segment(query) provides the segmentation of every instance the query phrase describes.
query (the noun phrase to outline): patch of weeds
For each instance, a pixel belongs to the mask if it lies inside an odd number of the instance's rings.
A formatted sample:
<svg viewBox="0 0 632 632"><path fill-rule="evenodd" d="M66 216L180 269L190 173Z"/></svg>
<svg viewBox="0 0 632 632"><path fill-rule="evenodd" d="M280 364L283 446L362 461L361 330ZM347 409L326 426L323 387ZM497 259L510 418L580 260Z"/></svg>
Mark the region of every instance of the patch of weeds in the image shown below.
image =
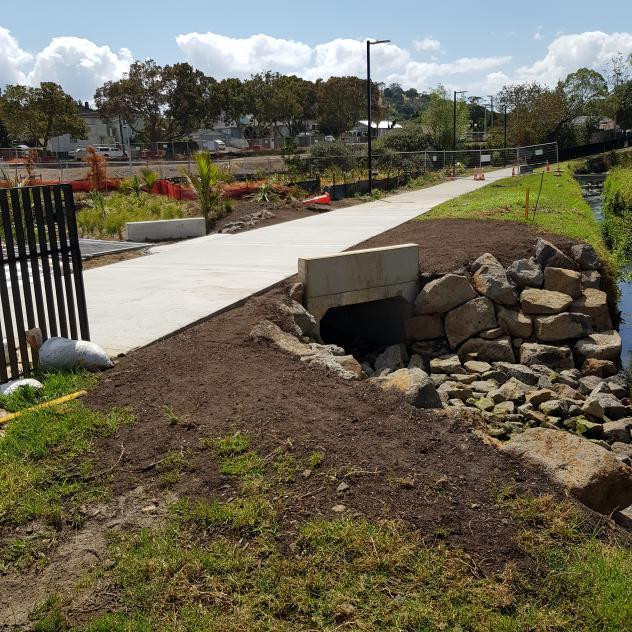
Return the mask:
<svg viewBox="0 0 632 632"><path fill-rule="evenodd" d="M276 455L272 462L272 466L275 472L275 477L281 482L292 482L299 468L299 463L295 456L289 452L283 451Z"/></svg>
<svg viewBox="0 0 632 632"><path fill-rule="evenodd" d="M177 425L179 422L179 418L172 407L170 406L164 406L164 411L168 421L170 425Z"/></svg>
<svg viewBox="0 0 632 632"><path fill-rule="evenodd" d="M235 456L244 453L250 446L251 441L249 436L238 431L235 434L220 438L211 443L216 449L216 450L219 457L226 457Z"/></svg>
<svg viewBox="0 0 632 632"><path fill-rule="evenodd" d="M21 568L27 566L40 559L40 554L43 548L41 540L18 538L13 538L4 542L0 547L0 573L5 572L11 567L16 567Z"/></svg>
<svg viewBox="0 0 632 632"><path fill-rule="evenodd" d="M166 453L165 457L159 462L157 468L161 475L160 479L162 484L166 486L173 485L179 481L183 472L191 469L189 458L190 456L190 451L185 452L173 450Z"/></svg>
<svg viewBox="0 0 632 632"><path fill-rule="evenodd" d="M308 456L306 464L310 469L314 469L320 466L323 462L324 458L324 454L319 451L314 451Z"/></svg>
<svg viewBox="0 0 632 632"><path fill-rule="evenodd" d="M0 407L10 412L16 412L32 406L52 400L80 390L86 390L94 386L99 375L82 370L76 371L57 371L34 375L35 378L42 382L44 388L36 389L29 386L22 387L10 395L6 396L0 395Z"/></svg>
<svg viewBox="0 0 632 632"><path fill-rule="evenodd" d="M0 441L0 524L19 525L33 519L41 519L56 526L77 519L79 505L96 496L101 491L97 481L92 479L94 472L93 463L90 454L94 440L98 437L109 435L121 425L131 422L131 416L123 411L115 411L105 414L87 409L77 401L59 407L43 409L26 413L8 424Z"/></svg>
<svg viewBox="0 0 632 632"><path fill-rule="evenodd" d="M187 523L203 529L211 529L230 530L242 534L256 534L275 531L276 525L276 515L274 509L267 499L262 496L253 496L245 498L238 498L230 502L223 503L216 500L210 501L194 501L186 499L173 504L171 510L181 523Z"/></svg>

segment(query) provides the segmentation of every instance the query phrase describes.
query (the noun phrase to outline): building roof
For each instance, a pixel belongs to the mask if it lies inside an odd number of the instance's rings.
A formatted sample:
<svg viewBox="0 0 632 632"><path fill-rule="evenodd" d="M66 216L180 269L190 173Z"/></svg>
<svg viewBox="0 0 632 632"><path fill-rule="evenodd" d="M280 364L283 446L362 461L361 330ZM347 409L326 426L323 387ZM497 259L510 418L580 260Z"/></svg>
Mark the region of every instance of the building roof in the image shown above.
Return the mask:
<svg viewBox="0 0 632 632"><path fill-rule="evenodd" d="M403 127L399 124L389 120L383 120L378 122L374 121L371 122L371 127L375 129L399 129ZM359 124L369 127L368 126L368 119L358 120Z"/></svg>

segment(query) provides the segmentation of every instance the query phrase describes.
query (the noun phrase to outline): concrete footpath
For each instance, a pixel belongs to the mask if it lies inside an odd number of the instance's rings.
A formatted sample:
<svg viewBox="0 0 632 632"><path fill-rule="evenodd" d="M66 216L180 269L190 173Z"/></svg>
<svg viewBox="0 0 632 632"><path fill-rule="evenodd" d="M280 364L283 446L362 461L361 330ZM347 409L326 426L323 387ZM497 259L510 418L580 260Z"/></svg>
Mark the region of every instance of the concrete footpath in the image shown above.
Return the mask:
<svg viewBox="0 0 632 632"><path fill-rule="evenodd" d="M86 271L84 275L92 340L102 346L112 355L124 353L162 338L211 315L226 309L296 273L298 258L317 256L339 252L412 219L441 203L486 185L471 179L460 179L424 189L402 193L377 201L232 235L216 234L169 245L154 247L151 255ZM510 175L510 168L487 174L487 183Z"/></svg>

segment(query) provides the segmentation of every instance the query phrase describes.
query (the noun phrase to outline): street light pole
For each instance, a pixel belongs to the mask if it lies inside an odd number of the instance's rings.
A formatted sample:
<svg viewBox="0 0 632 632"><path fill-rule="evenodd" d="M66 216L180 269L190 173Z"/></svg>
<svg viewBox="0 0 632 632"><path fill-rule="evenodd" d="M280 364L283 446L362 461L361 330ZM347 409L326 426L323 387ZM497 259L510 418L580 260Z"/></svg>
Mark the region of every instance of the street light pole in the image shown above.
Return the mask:
<svg viewBox="0 0 632 632"><path fill-rule="evenodd" d="M367 66L367 111L368 145L368 188L369 196L372 192L373 187L372 182L373 181L372 174L372 91L371 74L370 51L371 46L390 42L390 40L379 40L373 41L367 40L366 44Z"/></svg>
<svg viewBox="0 0 632 632"><path fill-rule="evenodd" d="M457 134L456 130L457 118L457 95L464 94L468 91L454 91L453 106L453 140L452 173L452 177L455 177L455 163L457 140Z"/></svg>

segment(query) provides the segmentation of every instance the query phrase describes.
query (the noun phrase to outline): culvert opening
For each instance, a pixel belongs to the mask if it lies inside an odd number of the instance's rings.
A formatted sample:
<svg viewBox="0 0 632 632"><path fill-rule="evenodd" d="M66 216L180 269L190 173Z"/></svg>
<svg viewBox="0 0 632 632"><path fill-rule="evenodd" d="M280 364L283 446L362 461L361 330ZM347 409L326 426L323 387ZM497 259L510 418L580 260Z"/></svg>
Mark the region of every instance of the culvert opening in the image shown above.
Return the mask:
<svg viewBox="0 0 632 632"><path fill-rule="evenodd" d="M360 361L387 346L405 342L406 338L405 329L405 321L411 317L413 306L401 296L379 300L332 308L329 309L321 320L320 331L323 341L328 344L335 344L342 347Z"/></svg>

